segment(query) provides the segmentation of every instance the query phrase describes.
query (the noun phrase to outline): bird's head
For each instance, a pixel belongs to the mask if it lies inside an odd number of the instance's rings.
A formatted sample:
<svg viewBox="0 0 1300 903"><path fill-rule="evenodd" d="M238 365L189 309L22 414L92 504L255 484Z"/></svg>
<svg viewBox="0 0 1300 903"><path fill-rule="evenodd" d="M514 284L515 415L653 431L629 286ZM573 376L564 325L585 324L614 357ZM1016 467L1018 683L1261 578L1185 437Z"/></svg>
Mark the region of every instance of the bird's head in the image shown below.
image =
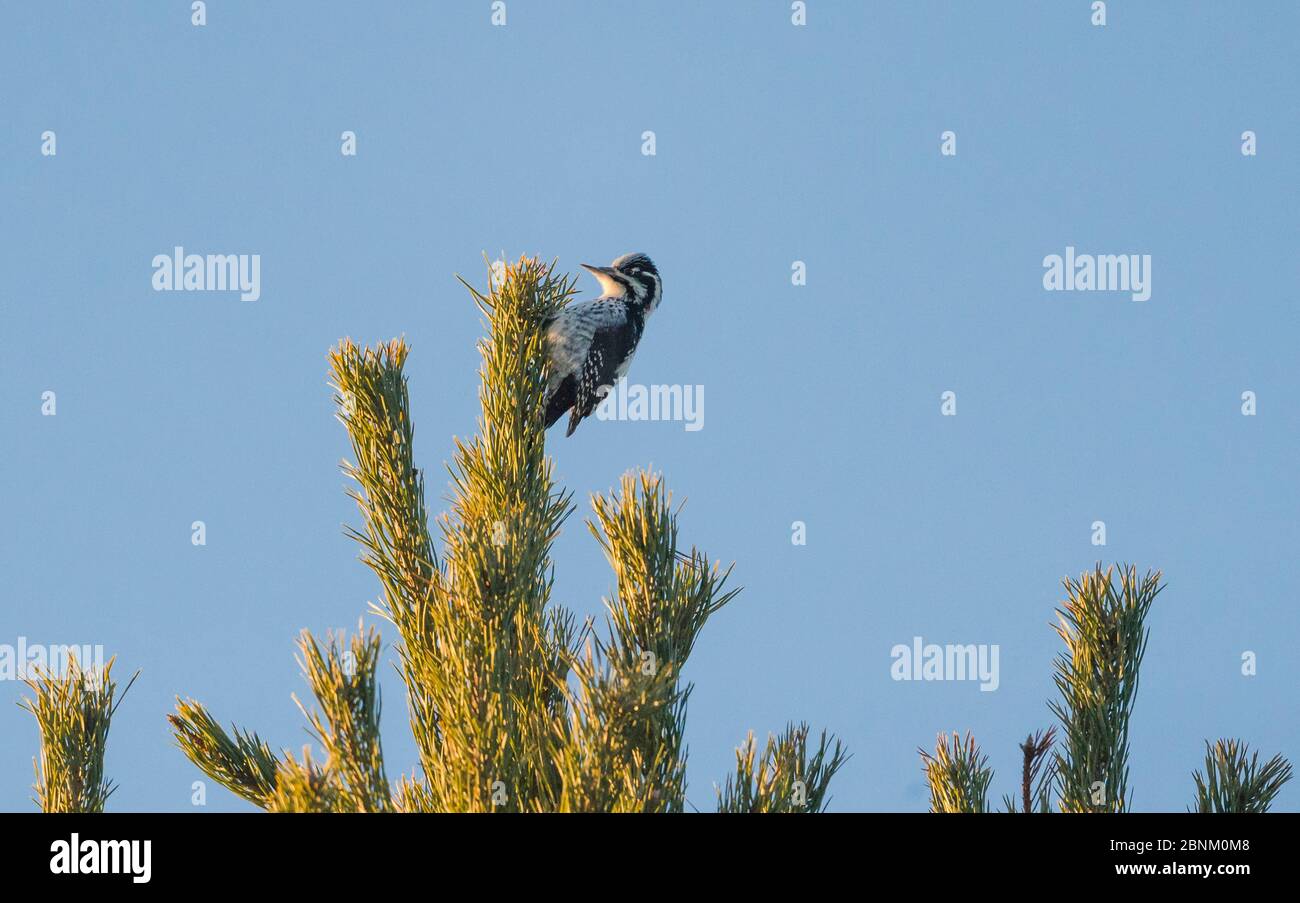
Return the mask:
<svg viewBox="0 0 1300 903"><path fill-rule="evenodd" d="M603 291L603 297L623 297L630 303L643 307L648 314L657 307L662 295L662 282L656 267L649 257L642 253L629 253L618 258L609 266L603 267L586 264L581 264L600 281Z"/></svg>

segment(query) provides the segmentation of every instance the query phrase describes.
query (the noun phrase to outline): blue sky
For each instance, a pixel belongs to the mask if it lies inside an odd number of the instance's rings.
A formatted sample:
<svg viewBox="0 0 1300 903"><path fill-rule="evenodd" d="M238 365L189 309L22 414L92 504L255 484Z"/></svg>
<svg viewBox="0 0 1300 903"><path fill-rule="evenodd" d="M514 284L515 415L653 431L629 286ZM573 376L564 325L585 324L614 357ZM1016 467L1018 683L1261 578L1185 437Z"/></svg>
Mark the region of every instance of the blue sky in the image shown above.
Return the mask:
<svg viewBox="0 0 1300 903"><path fill-rule="evenodd" d="M1015 789L1020 739L1047 724L1060 580L1105 559L1164 569L1130 742L1135 809L1183 810L1208 737L1241 736L1262 752L1300 759L1297 683L1297 280L1300 12L1293 3L1109 3L1107 26L1091 26L1088 2L809 3L807 26L792 26L788 2L684 4L507 1L508 25L492 27L489 2L375 4L210 2L206 27L190 26L188 4L6 3L0 10L0 336L0 437L7 516L0 520L0 643L100 644L140 678L115 718L107 758L118 810L189 810L197 771L171 743L165 719L178 693L295 751L309 739L289 695L307 690L292 657L296 632L354 626L378 590L341 527L358 521L337 465L348 449L326 386L326 351L344 335L368 344L405 334L417 443L435 511L444 508L437 467L475 426L478 314L454 273L483 283L483 255L536 253L569 270L638 249L655 257L666 289L631 372L633 382L705 386L705 423L591 421L569 439L550 433L559 476L581 503L636 465L661 468L684 507L682 536L735 566L744 593L708 624L690 662L690 802L707 810L741 740L801 719L839 734L854 756L832 785L834 810L924 810L927 801L916 751L943 730L972 730L995 765L994 796ZM194 253L259 253L262 297L151 290L151 259L179 245ZM1070 246L1082 253L1152 255L1152 298L1137 304L1122 292L1045 292L1042 259ZM1000 684L892 681L890 648L913 640L999 646ZM0 810L28 809L37 731L14 680L0 684ZM557 598L581 614L597 613L613 578L577 517L556 544ZM399 679L385 674L385 754L391 776L417 766ZM251 808L209 781L207 810ZM57 416L41 416L42 392L57 392ZM192 521L207 523L207 546L190 544ZM57 133L57 156L41 156L43 131ZM943 131L956 132L957 156L939 153ZM357 133L357 156L339 153L345 130ZM940 415L943 392L956 392L957 416ZM1242 392L1256 392L1258 415L1242 416ZM1258 155L1240 153L1244 130L1257 133ZM807 263L807 285L790 284L794 260ZM1093 521L1106 522L1107 546L1092 545ZM807 545L791 544L792 522L807 524ZM656 155L641 154L643 131L656 132ZM1241 675L1245 651L1257 655L1257 675ZM1300 810L1294 784L1276 806Z"/></svg>

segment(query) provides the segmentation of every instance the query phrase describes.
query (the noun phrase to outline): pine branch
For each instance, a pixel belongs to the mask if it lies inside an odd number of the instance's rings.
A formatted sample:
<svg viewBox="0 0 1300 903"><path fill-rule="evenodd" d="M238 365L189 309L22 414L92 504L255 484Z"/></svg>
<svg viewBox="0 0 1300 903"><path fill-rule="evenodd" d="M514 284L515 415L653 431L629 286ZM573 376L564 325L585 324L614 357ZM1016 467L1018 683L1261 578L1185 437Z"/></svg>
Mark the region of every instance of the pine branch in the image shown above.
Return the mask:
<svg viewBox="0 0 1300 903"><path fill-rule="evenodd" d="M111 674L114 658L100 670L84 670L72 654L68 659L66 676L45 669L24 680L34 694L34 698L25 698L18 704L36 717L41 735L41 753L34 788L38 805L44 812L101 813L106 801L116 788L103 774L107 739L113 714L140 672L135 673L119 695Z"/></svg>
<svg viewBox="0 0 1300 903"><path fill-rule="evenodd" d="M706 620L739 593L739 588L723 591L731 569L724 571L694 547L688 554L678 554L676 514L671 510L671 496L659 475L643 472L623 475L618 493L592 498L596 520L587 522L616 575L617 591L613 599L605 599L612 623L617 655L673 665L681 671Z"/></svg>
<svg viewBox="0 0 1300 903"><path fill-rule="evenodd" d="M671 497L659 476L643 472L623 476L618 492L592 498L595 520L587 522L615 572L616 594L604 600L609 616L607 641L589 640L585 656L572 656L568 664L577 678L578 693L570 698L571 717L557 722L556 757L564 792L559 808L586 811L681 811L684 805L686 753L683 741L689 686L680 686L680 673L707 618L733 598L739 590L724 591L727 575L694 548L689 555L678 552L676 515L671 509Z"/></svg>
<svg viewBox="0 0 1300 903"><path fill-rule="evenodd" d="M433 796L422 782L413 777L403 775L399 778L392 791L392 804L395 811L406 813L431 812L436 811L436 802Z"/></svg>
<svg viewBox="0 0 1300 903"><path fill-rule="evenodd" d="M988 811L987 792L993 776L986 755L982 754L972 735L967 733L964 744L955 731L951 737L951 746L947 735L939 734L934 755L919 749L931 794L931 813L983 813Z"/></svg>
<svg viewBox="0 0 1300 903"><path fill-rule="evenodd" d="M1134 566L1120 566L1118 586L1111 567L1103 572L1099 563L1092 572L1064 581L1067 597L1058 613L1057 631L1067 648L1056 660L1054 681L1061 697L1049 705L1063 727L1065 751L1056 755L1061 810L1069 812L1125 811L1131 806L1127 788L1129 722L1137 694L1139 670L1149 634L1144 624L1154 598L1163 588L1158 571L1139 578Z"/></svg>
<svg viewBox="0 0 1300 903"><path fill-rule="evenodd" d="M386 811L391 808L390 790L384 770L380 738L380 698L377 673L381 641L377 631L353 636L347 649L343 648L343 634L329 636L323 650L308 631L303 631L299 641L301 656L299 662L324 713L324 719L298 704L327 755L327 770L339 783L338 804L348 811L371 812Z"/></svg>
<svg viewBox="0 0 1300 903"><path fill-rule="evenodd" d="M435 657L431 620L435 604L434 585L440 572L428 526L423 476L413 463L413 432L404 366L409 349L399 339L373 349L362 349L345 339L330 355L338 416L349 432L355 464L343 463L343 471L359 485L348 493L356 502L363 518L363 531L346 530L362 547L362 560L378 576L383 594L379 613L396 626L404 641L397 648L408 693L409 719L426 772L438 758L438 715L433 701L422 687L419 677Z"/></svg>
<svg viewBox="0 0 1300 903"><path fill-rule="evenodd" d="M549 808L573 812L681 812L685 795L685 758L681 750L681 733L690 688L680 689L675 668L641 666L625 658L610 659L595 650L593 641L571 662L577 687L572 699L570 715L556 719L554 756L559 784L559 796Z"/></svg>
<svg viewBox="0 0 1300 903"><path fill-rule="evenodd" d="M573 281L535 260L522 258L488 294L469 289L488 321L488 336L482 343L480 436L456 444L450 514L441 520L442 561L435 557L425 509L423 480L414 466L406 379L402 372L407 347L398 340L374 353L345 341L332 355L334 383L356 461L344 469L361 487L353 495L363 515L364 529L353 533L385 591L379 612L396 625L402 639L398 649L424 776L423 793L403 797L446 812L531 809L554 794L554 767L547 754L554 719L564 708L563 681L572 633L570 617L547 609L552 585L550 548L572 507L569 495L555 490L541 419L546 360L540 323L559 310L574 292Z"/></svg>
<svg viewBox="0 0 1300 903"><path fill-rule="evenodd" d="M1046 812L1050 810L1050 792L1056 776L1056 762L1049 754L1055 742L1055 726L1029 735L1024 743L1019 745L1022 753L1022 773L1021 800L1023 813ZM1016 811L1013 804L1009 811Z"/></svg>
<svg viewBox="0 0 1300 903"><path fill-rule="evenodd" d="M553 462L546 456L542 414L547 375L543 326L574 294L573 280L524 257L485 293L469 288L488 324L482 351L479 435L455 445L449 514L439 519L440 555L430 533L423 476L414 463L404 341L365 350L346 340L331 352L332 383L355 463L344 463L362 519L361 529L348 531L380 583L382 596L372 607L399 630L397 648L421 770L388 788L379 741L378 634L353 637L348 647L331 635L323 648L305 631L300 642L301 661L323 714L304 713L326 753L325 764L274 755L255 735L227 735L197 702L180 702L171 720L178 742L194 764L235 792L272 811L682 811L685 795L684 721L690 686L680 684L680 673L707 618L734 597L725 573L698 550L678 551L676 517L659 476L627 476L616 494L594 499L592 529L615 570L617 592L608 604L608 639L598 640L589 626L576 638L572 614L552 602L551 546L573 508L571 495L554 487ZM792 777L807 783L807 812L823 807L827 782L844 760L839 742L807 758L805 726L770 749L760 786L784 786Z"/></svg>
<svg viewBox="0 0 1300 903"><path fill-rule="evenodd" d="M802 723L798 725L791 724L776 738L769 736L761 757L757 757L757 747L752 731L736 753L736 773L727 778L726 785L718 794L718 811L730 813L815 813L824 811L829 799L827 795L830 780L848 759L840 742L823 730L816 751L809 759L807 745L809 725Z"/></svg>
<svg viewBox="0 0 1300 903"><path fill-rule="evenodd" d="M177 744L193 764L214 780L255 805L266 808L275 790L280 762L266 743L253 733L246 733L235 727L233 739L196 700L182 700L177 698L177 713L168 716Z"/></svg>
<svg viewBox="0 0 1300 903"><path fill-rule="evenodd" d="M385 811L392 808L379 739L380 707L377 674L381 638L373 631L353 637L345 650L342 635L330 635L323 649L306 630L299 639L300 664L325 717L309 711L294 697L326 755L325 767L313 765L307 748L300 763L287 753L281 761L257 735L234 728L233 738L195 700L177 700L177 713L168 717L179 747L202 772L245 799L270 811L316 812L323 811Z"/></svg>
<svg viewBox="0 0 1300 903"><path fill-rule="evenodd" d="M304 747L301 762L296 761L291 754L286 753L285 760L280 763L275 780L275 785L265 802L265 807L269 812L292 813L332 813L356 811L355 803L341 785L329 768L318 767L312 762L309 748Z"/></svg>
<svg viewBox="0 0 1300 903"><path fill-rule="evenodd" d="M1197 794L1196 807L1193 811L1204 813L1261 813L1269 811L1273 800L1280 790L1292 777L1292 765L1280 755L1276 755L1260 766L1258 753L1249 754L1249 745L1234 739L1219 739L1213 746L1206 740L1205 774L1198 771L1193 773Z"/></svg>

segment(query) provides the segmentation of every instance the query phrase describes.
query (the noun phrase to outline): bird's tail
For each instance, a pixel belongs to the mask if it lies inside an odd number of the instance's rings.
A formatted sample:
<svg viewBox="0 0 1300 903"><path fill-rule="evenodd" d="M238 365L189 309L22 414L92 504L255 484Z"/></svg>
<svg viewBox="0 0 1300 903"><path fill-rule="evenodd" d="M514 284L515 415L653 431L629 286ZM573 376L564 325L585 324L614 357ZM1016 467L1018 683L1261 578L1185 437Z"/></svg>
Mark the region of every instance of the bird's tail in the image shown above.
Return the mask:
<svg viewBox="0 0 1300 903"><path fill-rule="evenodd" d="M566 409L557 407L553 400L548 403L545 415L544 428L548 431L563 415Z"/></svg>
<svg viewBox="0 0 1300 903"><path fill-rule="evenodd" d="M576 394L572 376L565 378L546 401L544 428L549 429L563 416L564 412L573 406L576 399ZM569 432L571 435L572 425Z"/></svg>

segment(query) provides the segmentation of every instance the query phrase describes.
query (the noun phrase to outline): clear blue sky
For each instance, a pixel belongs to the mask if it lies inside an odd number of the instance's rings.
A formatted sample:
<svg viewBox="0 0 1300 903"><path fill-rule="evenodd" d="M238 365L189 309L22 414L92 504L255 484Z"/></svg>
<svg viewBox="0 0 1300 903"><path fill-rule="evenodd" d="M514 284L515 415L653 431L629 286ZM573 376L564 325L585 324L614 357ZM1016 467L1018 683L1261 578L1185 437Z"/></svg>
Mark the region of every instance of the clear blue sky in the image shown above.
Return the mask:
<svg viewBox="0 0 1300 903"><path fill-rule="evenodd" d="M407 337L418 456L432 476L474 426L479 316L454 273L482 281L482 253L537 253L569 269L643 249L659 263L666 290L631 372L633 381L706 386L705 429L664 422L588 422L569 440L550 434L559 476L582 503L636 464L662 468L685 505L682 535L735 566L745 592L707 626L690 664L690 801L707 810L741 739L801 718L839 733L854 755L833 786L835 810L923 810L927 804L916 751L942 730L972 730L993 759L997 798L1015 787L1019 739L1048 723L1060 579L1105 558L1165 570L1132 730L1131 784L1137 809L1184 809L1207 737L1234 736L1300 761L1297 703L1297 281L1300 13L1294 3L1110 3L1106 27L1092 27L1087 2L809 2L807 27L793 27L784 1L699 4L508 1L508 26L492 27L489 2L375 4L210 2L206 28L190 26L188 4L15 3L0 7L0 442L6 515L0 521L0 642L98 643L141 677L115 718L108 757L116 810L189 810L195 770L171 743L165 719L178 693L295 751L308 739L289 693L306 693L292 654L297 631L354 626L377 588L340 526L357 521L337 465L348 449L326 386L326 351L339 339ZM151 258L178 245L199 253L260 253L262 297L151 291ZM927 642L1000 645L1000 688L890 680L890 648L920 634ZM1153 295L1043 291L1043 259L1065 251L1152 255ZM38 735L14 681L0 683L0 809L27 809ZM578 517L556 544L558 598L581 614L598 612L612 576ZM390 775L416 767L400 680L386 673L384 738ZM209 810L250 808L210 782ZM958 416L940 416L940 393L957 392ZM807 261L807 286L791 286L791 261ZM207 522L207 547L191 546L191 521ZM42 131L57 132L57 157L40 155ZM340 155L342 131L357 133L358 156ZM57 391L57 417L40 416L45 390ZM957 133L957 156L940 155L942 131ZM1092 546L1092 521L1106 521L1108 546ZM1240 153L1244 130L1257 132L1258 156ZM657 156L641 155L642 131L656 131ZM1258 675L1240 675L1242 652L1258 655ZM791 545L792 521L807 523L807 546ZM1245 390L1258 394L1258 416L1240 414ZM1300 809L1294 784L1277 806Z"/></svg>

